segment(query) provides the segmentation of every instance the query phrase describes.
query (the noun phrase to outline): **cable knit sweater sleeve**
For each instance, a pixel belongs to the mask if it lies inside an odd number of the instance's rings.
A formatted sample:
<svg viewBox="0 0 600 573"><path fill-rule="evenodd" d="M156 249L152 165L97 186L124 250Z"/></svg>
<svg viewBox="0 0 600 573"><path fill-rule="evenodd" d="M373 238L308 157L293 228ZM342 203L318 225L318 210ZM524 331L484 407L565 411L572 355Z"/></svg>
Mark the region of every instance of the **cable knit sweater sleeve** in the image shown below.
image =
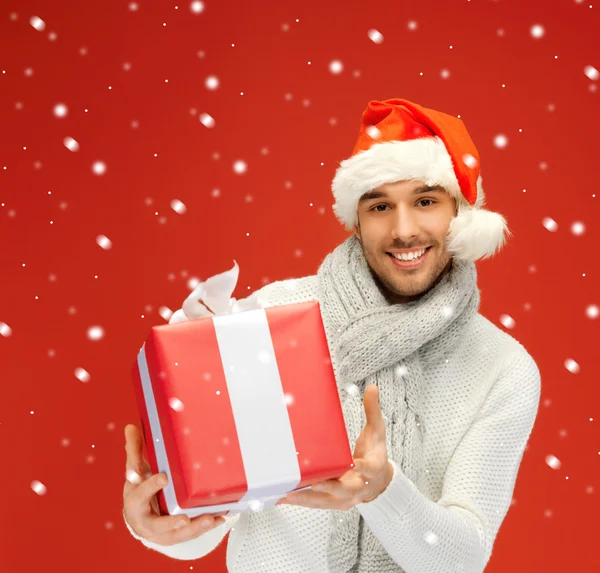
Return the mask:
<svg viewBox="0 0 600 573"><path fill-rule="evenodd" d="M445 474L441 497L436 503L425 497L394 463L394 476L387 489L374 500L357 506L366 523L396 563L410 573L481 573L490 559L495 538L509 508L520 463L538 411L541 386L539 369L531 356L522 348L511 354L473 423L463 437L449 463Z"/></svg>

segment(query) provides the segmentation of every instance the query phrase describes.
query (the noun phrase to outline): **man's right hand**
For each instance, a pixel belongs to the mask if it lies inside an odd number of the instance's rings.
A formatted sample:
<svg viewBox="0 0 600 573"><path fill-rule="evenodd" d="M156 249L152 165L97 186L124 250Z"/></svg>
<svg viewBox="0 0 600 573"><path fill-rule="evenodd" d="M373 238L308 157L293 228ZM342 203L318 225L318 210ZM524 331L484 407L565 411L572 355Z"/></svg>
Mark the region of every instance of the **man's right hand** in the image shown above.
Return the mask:
<svg viewBox="0 0 600 573"><path fill-rule="evenodd" d="M151 542L165 546L170 546L193 539L226 522L223 517L216 517L210 514L198 516L192 519L185 515L161 516L156 494L167 484L167 476L163 473L152 475L149 464L143 457L143 441L139 430L134 424L129 424L125 427L126 451L127 455L126 464L126 478L123 491L124 515L127 522L137 535ZM164 478L164 484L160 483L160 478ZM178 527L179 521L184 524Z"/></svg>

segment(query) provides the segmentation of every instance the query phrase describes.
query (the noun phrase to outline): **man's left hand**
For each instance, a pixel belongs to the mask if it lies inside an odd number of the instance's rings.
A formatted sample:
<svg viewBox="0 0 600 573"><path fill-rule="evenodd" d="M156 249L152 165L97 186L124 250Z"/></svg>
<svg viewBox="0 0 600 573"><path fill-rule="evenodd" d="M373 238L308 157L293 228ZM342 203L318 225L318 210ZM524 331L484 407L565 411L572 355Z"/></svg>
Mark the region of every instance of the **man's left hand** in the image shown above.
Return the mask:
<svg viewBox="0 0 600 573"><path fill-rule="evenodd" d="M358 504L372 501L386 489L393 477L393 467L388 460L386 444L386 429L379 402L377 386L371 384L366 388L363 401L366 415L366 424L357 441L353 457L354 467L338 479L327 480L313 485L311 491L291 492L276 504L288 504L320 509L348 510Z"/></svg>

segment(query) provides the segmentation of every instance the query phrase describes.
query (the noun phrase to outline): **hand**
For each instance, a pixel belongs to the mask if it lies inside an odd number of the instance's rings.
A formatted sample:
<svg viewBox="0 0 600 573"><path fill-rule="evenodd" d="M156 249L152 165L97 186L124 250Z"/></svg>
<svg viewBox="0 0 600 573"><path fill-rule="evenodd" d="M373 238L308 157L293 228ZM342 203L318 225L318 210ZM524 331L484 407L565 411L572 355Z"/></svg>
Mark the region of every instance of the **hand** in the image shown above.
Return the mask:
<svg viewBox="0 0 600 573"><path fill-rule="evenodd" d="M354 468L350 470L339 479L327 480L311 486L314 491L291 492L277 504L299 505L312 508L347 510L358 504L372 501L386 489L393 477L393 467L388 460L386 444L386 429L379 403L377 386L371 384L366 389L364 395L364 405L367 421L357 441L354 452Z"/></svg>
<svg viewBox="0 0 600 573"><path fill-rule="evenodd" d="M130 424L125 427L126 449L127 454L126 467L126 479L123 491L124 514L127 522L137 535L160 545L169 546L195 538L220 525L226 521L223 517L215 517L211 515L203 515L190 519L187 515L161 516L156 494L167 484L167 476L163 473L152 475L148 462L143 458L142 447L142 437L138 429L135 425ZM185 524L181 527L176 526L181 520ZM164 484L160 483L160 478L164 478Z"/></svg>

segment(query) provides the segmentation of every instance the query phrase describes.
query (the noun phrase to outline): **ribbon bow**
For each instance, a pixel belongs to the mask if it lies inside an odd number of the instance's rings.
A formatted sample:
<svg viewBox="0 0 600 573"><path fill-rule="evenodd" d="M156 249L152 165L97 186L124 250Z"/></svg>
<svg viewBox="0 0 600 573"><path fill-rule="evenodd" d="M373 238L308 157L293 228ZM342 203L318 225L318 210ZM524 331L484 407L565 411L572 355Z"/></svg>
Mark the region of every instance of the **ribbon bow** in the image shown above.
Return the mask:
<svg viewBox="0 0 600 573"><path fill-rule="evenodd" d="M169 324L218 315L229 314L263 308L264 306L258 299L257 293L252 293L249 297L239 300L231 297L237 283L240 268L234 259L234 268L209 278L205 281L198 284L184 301L181 309L177 310L170 318Z"/></svg>

